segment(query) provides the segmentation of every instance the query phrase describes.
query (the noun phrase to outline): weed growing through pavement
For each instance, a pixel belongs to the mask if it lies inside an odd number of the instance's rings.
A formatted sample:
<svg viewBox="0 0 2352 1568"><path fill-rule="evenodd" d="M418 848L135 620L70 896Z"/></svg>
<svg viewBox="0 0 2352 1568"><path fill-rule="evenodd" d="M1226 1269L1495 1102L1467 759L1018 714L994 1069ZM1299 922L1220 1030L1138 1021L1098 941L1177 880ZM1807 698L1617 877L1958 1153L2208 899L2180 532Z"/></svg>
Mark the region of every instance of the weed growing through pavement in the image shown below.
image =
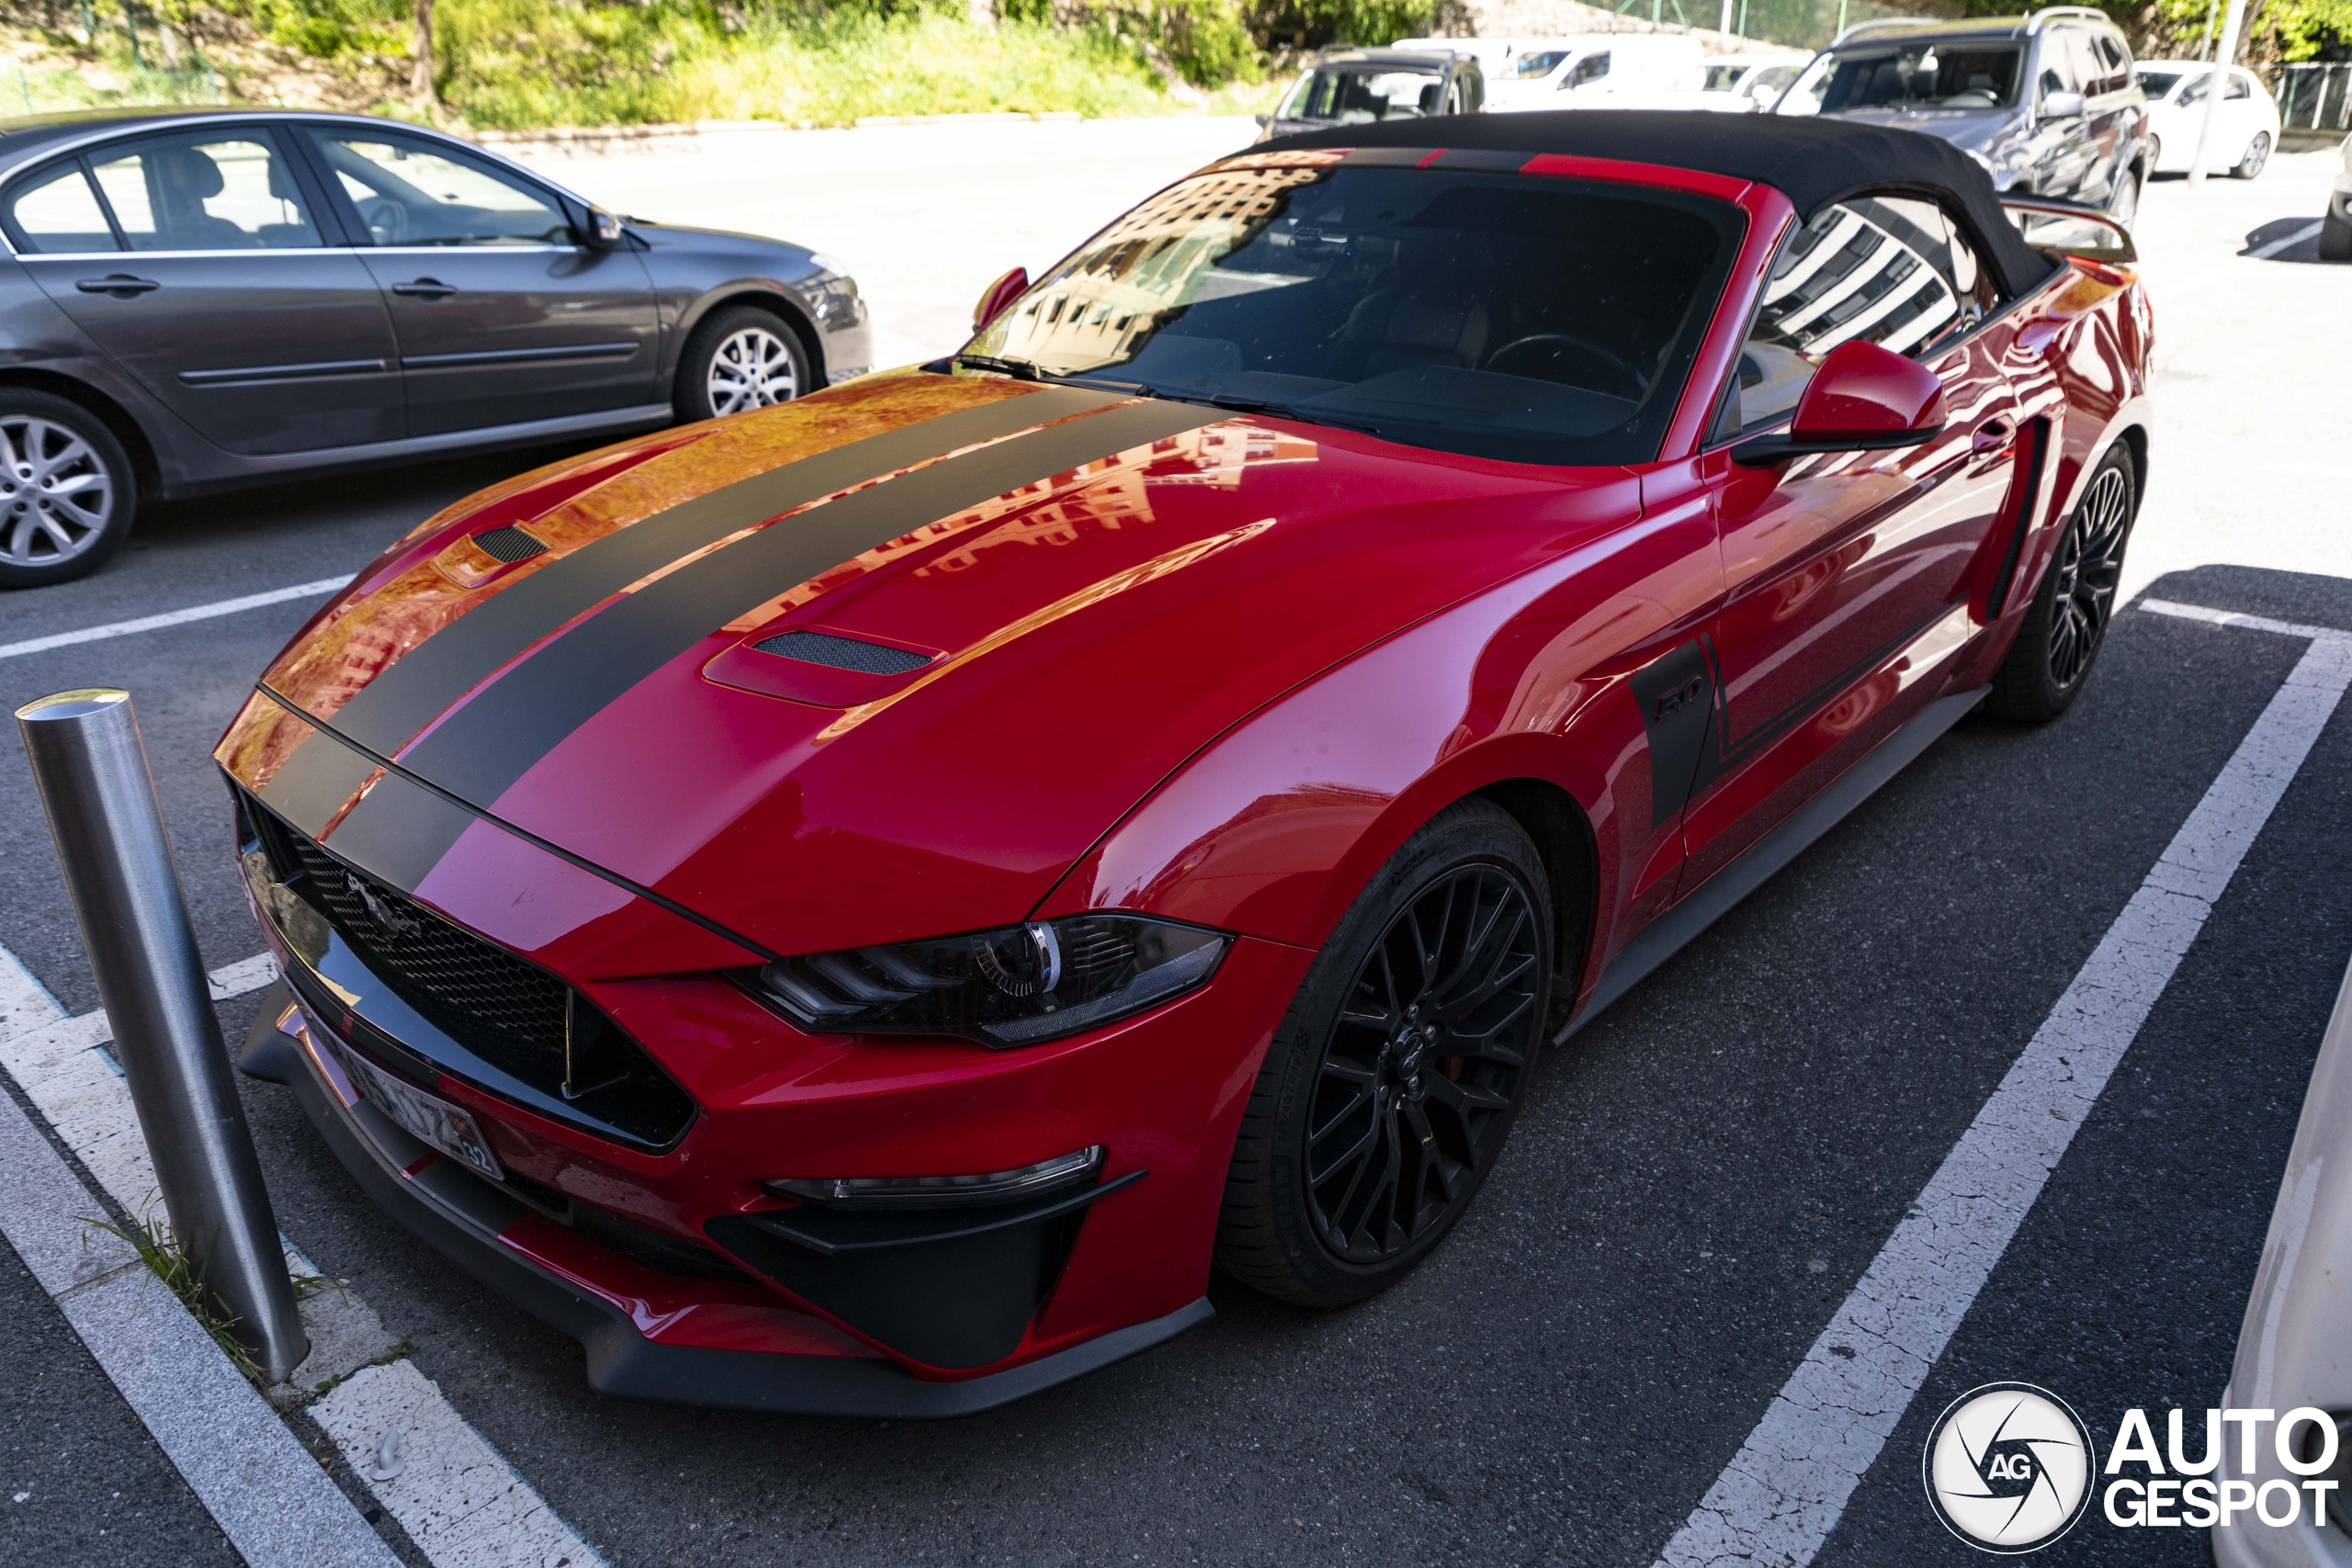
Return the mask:
<svg viewBox="0 0 2352 1568"><path fill-rule="evenodd" d="M240 1318L204 1281L201 1268L164 1220L133 1220L127 1227L84 1216L82 1223L91 1229L103 1232L130 1246L153 1274L183 1303L217 1346L255 1387L265 1386L261 1369L232 1332ZM293 1274L293 1294L298 1304L325 1292L343 1290L342 1283L322 1274Z"/></svg>

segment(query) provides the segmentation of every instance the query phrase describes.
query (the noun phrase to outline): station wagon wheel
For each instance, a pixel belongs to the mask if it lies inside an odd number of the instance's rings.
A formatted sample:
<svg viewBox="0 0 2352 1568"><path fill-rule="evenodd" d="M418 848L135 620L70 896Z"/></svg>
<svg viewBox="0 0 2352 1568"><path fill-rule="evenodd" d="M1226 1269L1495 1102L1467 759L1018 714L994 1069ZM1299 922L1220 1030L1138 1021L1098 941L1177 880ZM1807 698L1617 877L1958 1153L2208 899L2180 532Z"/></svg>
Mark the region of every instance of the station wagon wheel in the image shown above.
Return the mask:
<svg viewBox="0 0 2352 1568"><path fill-rule="evenodd" d="M78 405L45 393L9 389L0 392L0 587L28 587L69 580L95 569L127 532L135 504L134 479L126 452L106 424Z"/></svg>
<svg viewBox="0 0 2352 1568"><path fill-rule="evenodd" d="M1464 801L1416 833L1358 899L1311 968L1260 1072L1229 1172L1217 1249L1220 1267L1248 1283L1304 1305L1334 1306L1374 1293L1425 1257L1459 1219L1496 1163L1528 1081L1547 1008L1554 933L1547 881L1540 857L1517 822L1489 802Z"/></svg>
<svg viewBox="0 0 2352 1568"><path fill-rule="evenodd" d="M755 307L731 306L716 311L697 327L680 360L674 401L680 420L690 421L739 413L794 400L814 389L808 355L797 332L775 314Z"/></svg>
<svg viewBox="0 0 2352 1568"><path fill-rule="evenodd" d="M2101 646L2114 610L2128 539L2136 510L2136 474L2129 451L2120 443L2107 451L2062 530L2038 592L1996 680L1986 706L1996 715L2027 722L2047 722L2064 711L2081 689Z"/></svg>

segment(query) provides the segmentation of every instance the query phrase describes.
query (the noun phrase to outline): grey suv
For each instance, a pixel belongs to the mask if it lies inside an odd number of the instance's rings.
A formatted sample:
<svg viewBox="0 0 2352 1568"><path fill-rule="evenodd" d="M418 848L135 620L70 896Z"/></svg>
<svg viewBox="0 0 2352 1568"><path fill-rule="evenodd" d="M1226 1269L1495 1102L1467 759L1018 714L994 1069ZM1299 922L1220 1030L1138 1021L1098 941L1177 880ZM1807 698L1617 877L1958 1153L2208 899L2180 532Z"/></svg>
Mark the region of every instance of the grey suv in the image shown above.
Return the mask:
<svg viewBox="0 0 2352 1568"><path fill-rule="evenodd" d="M1849 28L1815 59L1776 104L1779 114L1828 116L1924 132L1952 143L1985 165L2001 193L2054 197L2104 208L2127 225L2132 220L2149 166L2146 105L2122 34L2101 11L2062 6L2020 17L1941 21L1883 20Z"/></svg>
<svg viewBox="0 0 2352 1568"><path fill-rule="evenodd" d="M162 109L0 121L0 588L59 581L88 570L125 536L139 498L172 497L288 476L654 427L781 401L871 367L867 311L853 280L825 257L786 243L616 218L530 172L450 137L380 119L295 112Z"/></svg>

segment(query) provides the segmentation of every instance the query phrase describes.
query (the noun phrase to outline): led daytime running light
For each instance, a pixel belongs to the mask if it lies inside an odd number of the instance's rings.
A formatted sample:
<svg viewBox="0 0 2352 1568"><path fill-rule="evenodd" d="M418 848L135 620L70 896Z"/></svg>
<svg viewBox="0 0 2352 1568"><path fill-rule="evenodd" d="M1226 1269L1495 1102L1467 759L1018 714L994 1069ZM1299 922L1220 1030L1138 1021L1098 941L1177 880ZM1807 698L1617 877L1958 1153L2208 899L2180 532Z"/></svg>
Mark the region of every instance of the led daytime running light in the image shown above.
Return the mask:
<svg viewBox="0 0 2352 1568"><path fill-rule="evenodd" d="M971 1175L829 1179L777 1178L762 1183L770 1195L824 1205L910 1206L1002 1201L1091 1177L1100 1168L1106 1153L1105 1145L1097 1145L1045 1161L1007 1170Z"/></svg>

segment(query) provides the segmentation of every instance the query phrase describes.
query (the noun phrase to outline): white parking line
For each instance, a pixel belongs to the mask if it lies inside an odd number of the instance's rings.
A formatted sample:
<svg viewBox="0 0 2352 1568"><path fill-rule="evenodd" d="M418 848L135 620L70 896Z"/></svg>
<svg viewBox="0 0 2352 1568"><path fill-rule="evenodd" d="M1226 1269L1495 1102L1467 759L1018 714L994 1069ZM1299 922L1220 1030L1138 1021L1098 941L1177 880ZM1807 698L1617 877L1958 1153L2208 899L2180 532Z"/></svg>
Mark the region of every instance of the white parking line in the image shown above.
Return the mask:
<svg viewBox="0 0 2352 1568"><path fill-rule="evenodd" d="M2310 638L2312 643L2101 942L1710 1491L1660 1554L1658 1568L1795 1568L1813 1560L2012 1239L2352 680L2352 634L2148 601L2143 610Z"/></svg>
<svg viewBox="0 0 2352 1568"><path fill-rule="evenodd" d="M2294 462L2274 462L2264 465L2265 471L2290 475L2352 480L2352 466Z"/></svg>
<svg viewBox="0 0 2352 1568"><path fill-rule="evenodd" d="M322 595L342 588L353 579L347 575L146 616L0 645L0 659L25 656L60 648L164 628L222 616L297 599Z"/></svg>
<svg viewBox="0 0 2352 1568"><path fill-rule="evenodd" d="M390 1563L395 1561L261 1399L172 1298L148 1287L149 1274L102 1253L81 1250L84 1261L44 1281L83 1338L247 1561L254 1564ZM411 1362L361 1366L310 1410L435 1568L604 1568L603 1562ZM124 1211L141 1217L156 1203L153 1171L119 1069L106 1048L112 1040L104 1010L70 1018L8 950L0 947L0 1065ZM6 1096L0 1096L0 1229L40 1276L35 1258L74 1251L99 1207ZM314 1345L303 1379L315 1375L329 1336L357 1339L361 1361L381 1353L386 1337L367 1307L345 1291L313 1298L302 1311ZM251 992L277 976L266 953L214 970L209 977L215 1001ZM298 1505L313 1481L364 1540L341 1550L336 1519L320 1520L322 1500ZM175 1313L186 1325L158 1334L158 1318ZM70 1228L72 1246L37 1227ZM372 1463L390 1438L393 1463ZM289 1262L302 1273L312 1268L289 1247Z"/></svg>

